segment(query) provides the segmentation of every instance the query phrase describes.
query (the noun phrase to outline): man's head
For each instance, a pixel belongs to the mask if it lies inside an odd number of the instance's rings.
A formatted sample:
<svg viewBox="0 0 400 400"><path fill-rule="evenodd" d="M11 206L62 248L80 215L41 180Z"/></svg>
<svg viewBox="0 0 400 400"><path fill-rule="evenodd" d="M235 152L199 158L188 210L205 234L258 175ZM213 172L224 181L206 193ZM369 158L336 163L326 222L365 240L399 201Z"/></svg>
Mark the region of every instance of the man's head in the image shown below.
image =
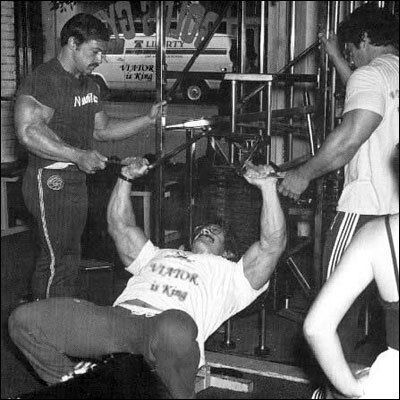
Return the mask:
<svg viewBox="0 0 400 400"><path fill-rule="evenodd" d="M228 259L233 260L238 259L236 238L230 226L219 221L215 223L207 223L197 226L194 230L191 248L194 253L203 254L212 254L222 256Z"/></svg>
<svg viewBox="0 0 400 400"><path fill-rule="evenodd" d="M339 25L338 32L338 37L341 44L346 47L351 62L357 67L366 65L382 51L398 52L399 44L399 38L398 40L399 30L398 19L386 9L380 8L374 3L367 3L357 8Z"/></svg>
<svg viewBox="0 0 400 400"><path fill-rule="evenodd" d="M97 18L89 14L80 13L74 16L64 25L61 31L61 46L68 51L75 71L81 74L90 74L101 62L102 55L106 48L106 43L109 39L109 33L107 27Z"/></svg>

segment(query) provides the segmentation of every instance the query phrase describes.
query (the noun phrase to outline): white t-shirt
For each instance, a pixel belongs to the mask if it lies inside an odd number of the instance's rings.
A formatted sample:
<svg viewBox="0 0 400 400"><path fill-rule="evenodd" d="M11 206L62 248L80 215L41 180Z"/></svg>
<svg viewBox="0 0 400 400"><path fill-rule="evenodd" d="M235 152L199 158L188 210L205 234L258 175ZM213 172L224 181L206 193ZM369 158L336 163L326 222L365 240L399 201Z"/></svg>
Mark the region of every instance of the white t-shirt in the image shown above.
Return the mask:
<svg viewBox="0 0 400 400"><path fill-rule="evenodd" d="M357 109L370 110L382 116L382 121L366 142L362 145L353 158L345 167L345 179L343 191L338 203L338 211L357 213L365 215L375 215L394 214L399 212L398 183L391 164L395 150L395 146L399 141L399 56L388 54L376 58L367 66L361 67L352 73L347 83L344 113Z"/></svg>
<svg viewBox="0 0 400 400"><path fill-rule="evenodd" d="M237 264L222 257L208 254L197 254L175 249L158 249L151 241L147 241L136 259L127 269L134 276L129 280L125 289L114 303L114 307L128 300L138 299L147 303L160 310L178 309L188 313L196 323L198 328L198 335L197 339L200 350L200 366L204 364L204 344L207 339L223 322L249 305L263 292L268 288L268 282L260 290L254 290L244 275L242 259Z"/></svg>

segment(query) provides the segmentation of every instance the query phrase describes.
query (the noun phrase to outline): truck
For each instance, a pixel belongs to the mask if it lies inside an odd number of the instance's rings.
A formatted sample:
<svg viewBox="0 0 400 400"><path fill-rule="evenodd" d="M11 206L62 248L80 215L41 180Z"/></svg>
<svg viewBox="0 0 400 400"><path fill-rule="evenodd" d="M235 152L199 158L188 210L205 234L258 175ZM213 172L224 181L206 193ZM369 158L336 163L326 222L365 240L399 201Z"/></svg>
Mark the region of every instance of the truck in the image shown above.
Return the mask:
<svg viewBox="0 0 400 400"><path fill-rule="evenodd" d="M125 39L122 34L117 37L111 36L107 46L107 51L103 58L102 63L92 72L92 78L99 84L102 98L106 98L111 90L145 92L156 91L156 35L146 36L138 32L133 39ZM218 90L225 73L232 72L233 66L230 55L232 40L231 36L224 34L214 34L210 41L200 54L181 83L179 88L183 96L191 102L196 103L206 99L211 90ZM179 39L167 37L165 41L166 57L166 90L170 89L196 50L194 43L186 43Z"/></svg>

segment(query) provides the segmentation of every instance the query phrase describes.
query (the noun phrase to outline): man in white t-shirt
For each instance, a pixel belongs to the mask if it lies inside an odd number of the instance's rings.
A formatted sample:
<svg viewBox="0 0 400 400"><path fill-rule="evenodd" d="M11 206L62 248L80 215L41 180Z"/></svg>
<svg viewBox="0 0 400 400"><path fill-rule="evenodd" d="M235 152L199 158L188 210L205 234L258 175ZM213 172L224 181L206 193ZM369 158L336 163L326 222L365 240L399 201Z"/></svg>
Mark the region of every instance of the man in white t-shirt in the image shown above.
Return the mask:
<svg viewBox="0 0 400 400"><path fill-rule="evenodd" d="M283 194L297 200L312 180L344 166L344 187L337 205L337 213L327 233L322 266L322 284L330 277L356 231L368 221L379 216L399 213L398 183L391 167L391 160L398 142L399 126L399 91L398 22L395 16L371 2L358 8L340 24L337 37L331 33L330 38L320 37L341 78L346 84L346 94L342 122L327 137L315 156L302 166L288 172L277 189ZM339 49L337 38L346 49L351 62L357 69L353 72ZM357 327L353 325L350 329L355 332ZM352 350L344 347L347 354Z"/></svg>
<svg viewBox="0 0 400 400"><path fill-rule="evenodd" d="M107 213L109 231L114 240L122 261L132 275L125 288L112 307L96 305L87 301L69 298L52 298L20 306L9 318L9 332L13 340L25 355L42 379L50 384L59 382L61 377L73 370L75 364L68 357L97 358L111 353L126 352L142 355L154 367L173 398L193 398L195 379L198 367L204 364L204 342L222 323L254 301L268 286L268 282L286 245L286 234L285 221L276 190L276 178L267 175L273 171L271 167L248 164L245 179L260 189L263 201L260 219L260 239L251 246L238 262L230 261L235 252L229 230L223 226L215 224L207 224L195 229L190 251L158 248L146 237L142 229L137 227L130 197L132 180L145 174L148 170L148 160L140 158L131 158L128 166L123 167L109 201Z"/></svg>

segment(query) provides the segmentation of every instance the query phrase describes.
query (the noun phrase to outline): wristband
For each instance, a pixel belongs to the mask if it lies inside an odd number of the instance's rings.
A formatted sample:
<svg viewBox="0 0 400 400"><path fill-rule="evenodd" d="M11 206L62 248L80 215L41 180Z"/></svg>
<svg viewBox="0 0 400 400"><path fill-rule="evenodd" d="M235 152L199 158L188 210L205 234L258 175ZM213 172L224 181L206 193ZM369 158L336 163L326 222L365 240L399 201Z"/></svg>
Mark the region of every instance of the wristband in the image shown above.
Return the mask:
<svg viewBox="0 0 400 400"><path fill-rule="evenodd" d="M119 178L128 182L133 183L134 179L132 179L128 178L121 173L117 173L119 174L116 174L118 178Z"/></svg>

